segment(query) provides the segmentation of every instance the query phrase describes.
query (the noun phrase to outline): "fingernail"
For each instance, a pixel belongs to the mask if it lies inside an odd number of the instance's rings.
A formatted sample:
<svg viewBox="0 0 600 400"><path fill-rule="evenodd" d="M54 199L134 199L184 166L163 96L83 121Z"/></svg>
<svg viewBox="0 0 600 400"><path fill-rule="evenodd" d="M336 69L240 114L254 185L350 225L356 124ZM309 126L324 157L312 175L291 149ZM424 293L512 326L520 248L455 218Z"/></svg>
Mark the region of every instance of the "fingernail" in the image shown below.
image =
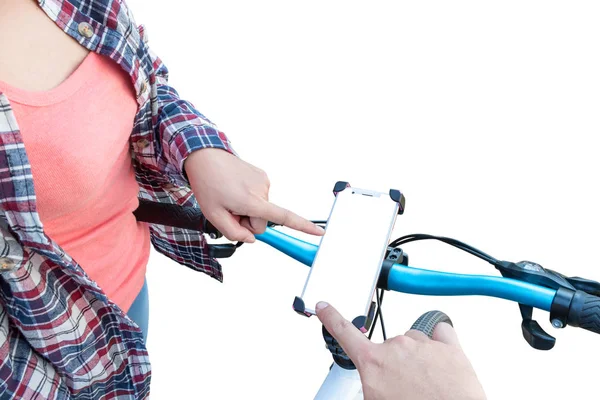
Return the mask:
<svg viewBox="0 0 600 400"><path fill-rule="evenodd" d="M321 226L315 225L317 229L317 230L320 234L324 234L325 232L325 228L324 230Z"/></svg>
<svg viewBox="0 0 600 400"><path fill-rule="evenodd" d="M316 311L318 312L324 309L330 305L326 302L321 301L316 304Z"/></svg>

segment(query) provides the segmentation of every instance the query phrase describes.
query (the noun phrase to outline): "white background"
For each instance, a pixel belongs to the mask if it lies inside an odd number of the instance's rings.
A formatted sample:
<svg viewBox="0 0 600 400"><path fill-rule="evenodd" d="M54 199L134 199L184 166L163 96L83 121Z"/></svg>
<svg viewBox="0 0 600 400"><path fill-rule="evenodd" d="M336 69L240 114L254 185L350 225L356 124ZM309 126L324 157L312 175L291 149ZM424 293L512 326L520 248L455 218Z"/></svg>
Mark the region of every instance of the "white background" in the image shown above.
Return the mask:
<svg viewBox="0 0 600 400"><path fill-rule="evenodd" d="M347 180L355 186L378 190L398 188L407 195L407 211L397 222L394 236L417 232L446 235L463 240L499 258L515 261L528 259L568 274L600 279L598 181L600 172L597 143L600 121L600 31L598 2L518 1L489 2L469 1L238 1L130 0L137 22L147 25L151 46L169 66L173 86L229 135L240 156L267 171L272 182L271 200L309 218L326 218L333 200L331 190L336 180ZM226 282L222 284L153 254L148 274L151 302L149 349L153 366L153 399L311 399L316 392L330 365L317 318L305 319L292 312L292 300L301 290L309 269L262 244L243 246L233 258L223 261ZM546 312L534 313L543 327L558 338L554 351L533 351L522 338L518 305L501 300L475 297L439 298L388 293L384 305L388 333L401 335L423 311L441 309L450 315L490 399L597 397L597 361L600 356L600 337L577 328L551 329ZM406 246L412 266L468 273L496 273L490 265L438 243L426 242Z"/></svg>

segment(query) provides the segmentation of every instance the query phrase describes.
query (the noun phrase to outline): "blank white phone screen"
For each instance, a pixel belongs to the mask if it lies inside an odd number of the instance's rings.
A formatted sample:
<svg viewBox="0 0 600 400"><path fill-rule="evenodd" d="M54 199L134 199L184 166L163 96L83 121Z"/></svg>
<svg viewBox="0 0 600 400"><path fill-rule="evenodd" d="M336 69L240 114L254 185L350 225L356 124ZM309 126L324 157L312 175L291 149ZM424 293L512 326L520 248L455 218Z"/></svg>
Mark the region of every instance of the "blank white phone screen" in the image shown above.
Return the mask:
<svg viewBox="0 0 600 400"><path fill-rule="evenodd" d="M381 266L394 224L398 209L398 203L391 199L388 193L379 193L349 187L337 194L326 228L326 233L322 238L301 297L307 312L315 314L316 302L325 301L334 306L346 319L351 320L358 316L367 315L373 297Z"/></svg>

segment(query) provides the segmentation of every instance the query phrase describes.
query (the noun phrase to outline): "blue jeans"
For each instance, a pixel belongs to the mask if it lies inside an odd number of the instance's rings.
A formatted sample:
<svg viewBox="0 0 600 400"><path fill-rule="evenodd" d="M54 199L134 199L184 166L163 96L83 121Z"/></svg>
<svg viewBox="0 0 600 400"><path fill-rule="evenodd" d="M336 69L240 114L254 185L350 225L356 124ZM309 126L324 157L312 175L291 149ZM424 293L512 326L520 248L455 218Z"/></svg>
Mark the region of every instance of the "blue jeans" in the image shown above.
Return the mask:
<svg viewBox="0 0 600 400"><path fill-rule="evenodd" d="M149 299L147 283L145 278L143 286L127 313L128 316L140 327L143 334L144 342L147 342L148 327L149 317Z"/></svg>

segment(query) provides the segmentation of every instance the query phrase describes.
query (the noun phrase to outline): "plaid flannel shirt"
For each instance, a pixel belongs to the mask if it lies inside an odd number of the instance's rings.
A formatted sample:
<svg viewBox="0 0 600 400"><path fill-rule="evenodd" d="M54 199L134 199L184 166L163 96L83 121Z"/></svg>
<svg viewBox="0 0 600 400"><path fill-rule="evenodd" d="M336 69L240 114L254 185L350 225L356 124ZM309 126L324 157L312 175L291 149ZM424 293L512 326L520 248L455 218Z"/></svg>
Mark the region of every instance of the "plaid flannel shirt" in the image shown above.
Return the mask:
<svg viewBox="0 0 600 400"><path fill-rule="evenodd" d="M0 92L0 399L143 399L149 396L151 367L140 329L103 292L73 259L45 234L37 210L30 166L20 132L8 98ZM219 148L233 152L225 135L189 103L180 99L176 91L167 84L168 71L161 61L149 50L145 30L137 25L123 0L38 0L41 8L62 30L88 49L112 59L129 74L137 95L138 109L130 139L132 158L142 199L186 206L198 206L183 170L183 162L192 151L208 147ZM201 233L151 224L151 239L155 249L182 264L222 280L220 265L208 256L207 245Z"/></svg>

